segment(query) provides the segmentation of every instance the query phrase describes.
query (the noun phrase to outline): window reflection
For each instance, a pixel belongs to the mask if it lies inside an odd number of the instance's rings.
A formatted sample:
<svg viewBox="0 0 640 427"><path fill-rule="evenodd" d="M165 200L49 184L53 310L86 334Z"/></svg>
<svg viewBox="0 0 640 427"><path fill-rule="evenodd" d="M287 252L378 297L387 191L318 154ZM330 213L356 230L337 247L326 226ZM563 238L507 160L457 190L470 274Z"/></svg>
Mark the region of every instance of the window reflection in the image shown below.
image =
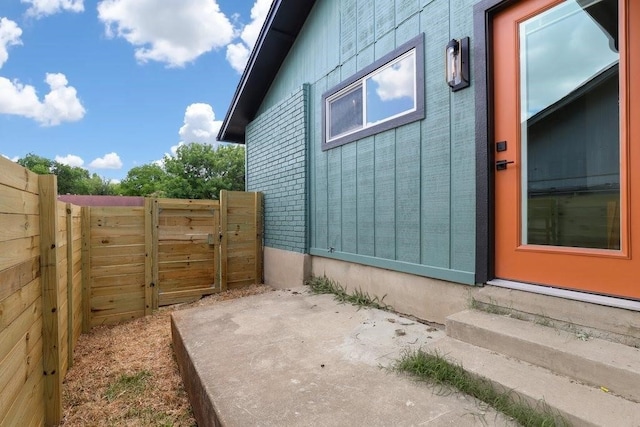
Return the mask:
<svg viewBox="0 0 640 427"><path fill-rule="evenodd" d="M523 243L562 246L611 249L620 249L619 94L619 78L617 42L617 0L569 0L521 24L521 55L520 59L521 87L522 145Z"/></svg>
<svg viewBox="0 0 640 427"><path fill-rule="evenodd" d="M526 95L523 121L533 116L566 96L618 61L619 57L617 50L617 0L569 0L521 24L522 46L521 57ZM601 18L602 24L593 16L607 15L615 20L615 29L610 29L609 18ZM614 32L615 38L611 35L609 31ZM609 12L603 14L602 9Z"/></svg>
<svg viewBox="0 0 640 427"><path fill-rule="evenodd" d="M412 54L396 62L390 66L372 75L366 80L367 96L367 124L373 124L397 115L415 108L415 55Z"/></svg>

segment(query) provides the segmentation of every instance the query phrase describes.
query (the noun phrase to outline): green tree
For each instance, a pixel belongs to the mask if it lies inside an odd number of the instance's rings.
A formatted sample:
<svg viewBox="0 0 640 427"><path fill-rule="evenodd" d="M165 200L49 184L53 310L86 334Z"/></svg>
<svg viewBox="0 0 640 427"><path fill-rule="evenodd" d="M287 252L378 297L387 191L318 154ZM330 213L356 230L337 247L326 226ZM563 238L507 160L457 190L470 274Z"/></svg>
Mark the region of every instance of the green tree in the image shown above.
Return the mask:
<svg viewBox="0 0 640 427"><path fill-rule="evenodd" d="M52 167L54 162L52 160L36 155L33 153L29 153L23 158L18 159L17 163L22 166L30 170L35 173L40 174L48 174L52 173Z"/></svg>
<svg viewBox="0 0 640 427"><path fill-rule="evenodd" d="M245 186L244 177L245 172L244 153L244 145L233 145L221 146L216 149L208 144L191 143L179 147L175 156L164 156L164 168L167 174L167 179L165 187L167 197L199 199L218 199L220 190L234 190L243 191Z"/></svg>
<svg viewBox="0 0 640 427"><path fill-rule="evenodd" d="M100 176L95 173L88 180L88 184L89 188L86 194L97 195L115 195L120 194L119 188L118 184L111 183L109 179Z"/></svg>
<svg viewBox="0 0 640 427"><path fill-rule="evenodd" d="M87 170L79 167L74 167L62 164L54 161L50 172L58 176L58 194L93 194L91 191L90 175Z"/></svg>
<svg viewBox="0 0 640 427"><path fill-rule="evenodd" d="M134 167L128 172L126 177L120 184L120 194L128 196L161 196L164 192L164 186L167 179L167 174L162 167L154 163Z"/></svg>
<svg viewBox="0 0 640 427"><path fill-rule="evenodd" d="M105 195L116 194L116 190L115 186L105 179L96 174L90 175L89 171L84 168L66 165L56 161L30 153L16 162L26 168L38 174L54 174L57 176L58 194L95 195Z"/></svg>

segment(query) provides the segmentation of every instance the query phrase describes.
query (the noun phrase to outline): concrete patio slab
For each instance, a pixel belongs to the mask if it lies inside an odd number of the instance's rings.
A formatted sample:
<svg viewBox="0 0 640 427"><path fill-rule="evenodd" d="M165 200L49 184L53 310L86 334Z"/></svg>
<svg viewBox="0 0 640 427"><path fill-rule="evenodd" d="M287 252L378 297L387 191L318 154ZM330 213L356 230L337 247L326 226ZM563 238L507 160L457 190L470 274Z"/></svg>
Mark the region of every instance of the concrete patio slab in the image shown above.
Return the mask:
<svg viewBox="0 0 640 427"><path fill-rule="evenodd" d="M172 325L174 349L199 426L419 426L441 426L516 425L511 421L467 396L441 390L386 369L405 349L430 346L445 337L445 331L388 312L372 309L363 309L335 302L331 295L310 295L306 288L291 288L224 302L213 306L173 312Z"/></svg>

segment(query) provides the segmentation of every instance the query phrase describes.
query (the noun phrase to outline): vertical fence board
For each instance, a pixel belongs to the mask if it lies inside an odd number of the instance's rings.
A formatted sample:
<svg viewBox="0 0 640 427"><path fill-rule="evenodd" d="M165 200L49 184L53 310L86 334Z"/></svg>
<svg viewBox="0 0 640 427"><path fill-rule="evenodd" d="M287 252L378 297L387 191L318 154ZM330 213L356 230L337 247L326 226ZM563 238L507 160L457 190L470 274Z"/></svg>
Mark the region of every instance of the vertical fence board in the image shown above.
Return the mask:
<svg viewBox="0 0 640 427"><path fill-rule="evenodd" d="M57 244L58 218L56 209L57 181L54 175L39 175L41 250L41 274L43 306L43 359L45 414L45 424L54 426L60 422L62 414L61 387L61 364L59 348L59 315L57 257Z"/></svg>

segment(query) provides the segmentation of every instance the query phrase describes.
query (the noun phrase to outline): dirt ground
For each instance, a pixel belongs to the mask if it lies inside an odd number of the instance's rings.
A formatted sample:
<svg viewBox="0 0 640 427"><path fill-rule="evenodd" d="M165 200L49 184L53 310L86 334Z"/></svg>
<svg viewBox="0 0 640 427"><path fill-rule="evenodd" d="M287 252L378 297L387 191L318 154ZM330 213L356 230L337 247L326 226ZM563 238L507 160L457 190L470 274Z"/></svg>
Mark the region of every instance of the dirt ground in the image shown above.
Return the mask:
<svg viewBox="0 0 640 427"><path fill-rule="evenodd" d="M183 304L162 308L153 315L117 325L94 327L90 333L81 335L75 350L73 367L69 370L63 384L63 417L62 426L196 426L174 356L171 342L170 319L171 312L188 308L212 305L220 301L268 292L273 289L262 285L254 285L242 289L234 290L210 296L189 304Z"/></svg>

